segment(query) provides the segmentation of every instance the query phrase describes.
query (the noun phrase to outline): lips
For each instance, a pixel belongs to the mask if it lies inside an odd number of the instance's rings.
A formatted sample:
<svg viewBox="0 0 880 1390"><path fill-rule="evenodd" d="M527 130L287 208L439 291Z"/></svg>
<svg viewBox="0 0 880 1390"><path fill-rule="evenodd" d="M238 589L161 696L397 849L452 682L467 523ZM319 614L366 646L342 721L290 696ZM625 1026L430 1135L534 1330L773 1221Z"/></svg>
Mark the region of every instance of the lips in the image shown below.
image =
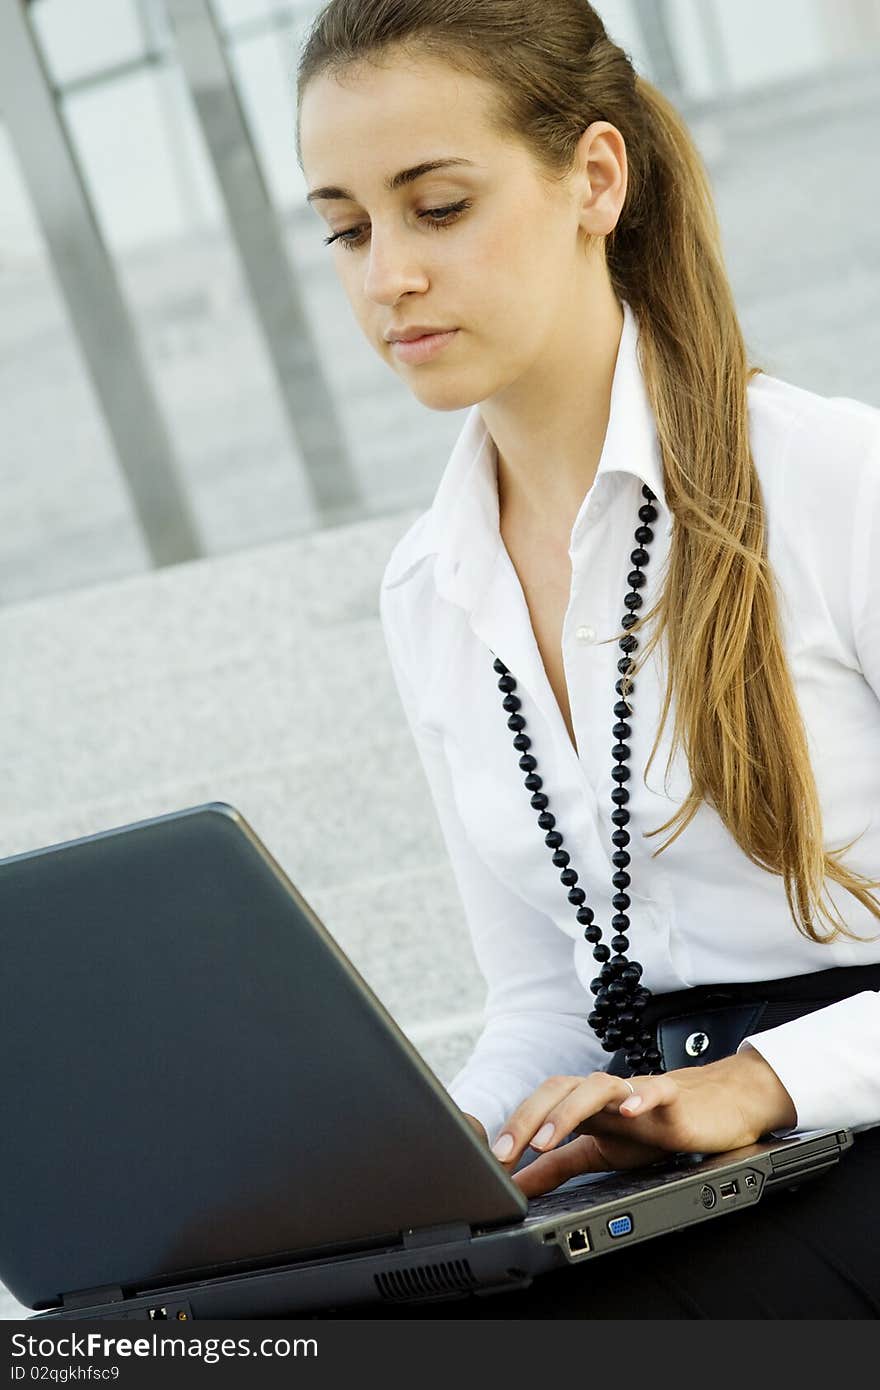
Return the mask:
<svg viewBox="0 0 880 1390"><path fill-rule="evenodd" d="M398 359L411 364L420 364L428 361L441 352L456 338L458 330L454 329L421 335L409 341L396 341L391 344L392 350Z"/></svg>
<svg viewBox="0 0 880 1390"><path fill-rule="evenodd" d="M399 330L391 330L385 339L392 343L398 341L407 342L416 340L421 337L434 336L456 331L454 328L435 327L414 325L405 329Z"/></svg>

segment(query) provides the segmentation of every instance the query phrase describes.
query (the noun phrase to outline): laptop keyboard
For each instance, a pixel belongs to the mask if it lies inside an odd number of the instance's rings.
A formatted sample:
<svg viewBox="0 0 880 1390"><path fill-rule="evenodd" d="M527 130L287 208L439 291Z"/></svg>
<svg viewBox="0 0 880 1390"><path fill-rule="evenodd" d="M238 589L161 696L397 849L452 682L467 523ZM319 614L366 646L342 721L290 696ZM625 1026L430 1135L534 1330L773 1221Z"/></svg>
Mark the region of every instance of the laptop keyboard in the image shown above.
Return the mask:
<svg viewBox="0 0 880 1390"><path fill-rule="evenodd" d="M637 1170L612 1171L592 1175L583 1180L530 1199L526 1219L551 1215L557 1212L606 1202L620 1198L630 1198L642 1191L678 1181L705 1160L704 1154L681 1154Z"/></svg>
<svg viewBox="0 0 880 1390"><path fill-rule="evenodd" d="M555 1212L585 1205L590 1188L590 1184L584 1184L579 1188L571 1188L560 1191L553 1191L530 1199L526 1218L536 1216L543 1217Z"/></svg>

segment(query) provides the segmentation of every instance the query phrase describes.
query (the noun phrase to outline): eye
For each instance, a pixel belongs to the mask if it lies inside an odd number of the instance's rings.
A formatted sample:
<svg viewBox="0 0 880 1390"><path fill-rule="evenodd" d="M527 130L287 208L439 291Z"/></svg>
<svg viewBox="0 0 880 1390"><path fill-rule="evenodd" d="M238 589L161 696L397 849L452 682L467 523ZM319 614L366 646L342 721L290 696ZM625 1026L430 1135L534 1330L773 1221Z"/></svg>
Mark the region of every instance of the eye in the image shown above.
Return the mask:
<svg viewBox="0 0 880 1390"><path fill-rule="evenodd" d="M471 200L463 200L458 203L441 208L429 209L417 215L426 221L427 226L441 229L457 221L463 212L471 207ZM363 225L331 235L324 239L324 245L339 244L350 249L358 249L363 243Z"/></svg>

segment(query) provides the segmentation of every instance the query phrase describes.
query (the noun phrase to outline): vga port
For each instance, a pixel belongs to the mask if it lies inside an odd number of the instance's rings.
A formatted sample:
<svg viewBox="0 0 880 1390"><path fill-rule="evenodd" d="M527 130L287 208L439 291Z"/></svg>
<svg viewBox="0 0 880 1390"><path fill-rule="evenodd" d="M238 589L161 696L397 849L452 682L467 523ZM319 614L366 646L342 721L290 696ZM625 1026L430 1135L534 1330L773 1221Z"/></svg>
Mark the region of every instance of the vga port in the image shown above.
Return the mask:
<svg viewBox="0 0 880 1390"><path fill-rule="evenodd" d="M608 1220L607 1227L610 1235L615 1238L629 1235L633 1229L633 1223L630 1215L626 1214Z"/></svg>

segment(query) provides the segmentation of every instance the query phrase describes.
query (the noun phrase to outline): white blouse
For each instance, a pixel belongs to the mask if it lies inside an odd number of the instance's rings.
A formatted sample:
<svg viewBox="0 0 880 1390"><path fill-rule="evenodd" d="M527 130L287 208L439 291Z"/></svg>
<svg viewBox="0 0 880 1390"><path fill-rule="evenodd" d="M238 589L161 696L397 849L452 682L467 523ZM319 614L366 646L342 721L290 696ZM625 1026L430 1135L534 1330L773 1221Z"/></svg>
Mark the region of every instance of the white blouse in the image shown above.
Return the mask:
<svg viewBox="0 0 880 1390"><path fill-rule="evenodd" d="M612 758L617 642L600 645L620 626L643 482L656 494L658 513L642 595L646 612L658 598L672 532L656 429L637 354L638 322L627 303L613 381L609 423L595 481L582 501L570 538L571 589L562 631L562 653L578 754L573 747L543 666L519 580L499 532L496 450L476 404L470 409L432 503L395 546L382 579L380 609L388 652L405 713L423 764L487 990L484 1028L469 1059L447 1087L455 1103L482 1121L492 1138L521 1101L549 1076L603 1070L609 1059L587 1022L596 965L531 807L493 667L494 652L512 671L549 805L606 941L612 934ZM836 849L860 834L845 862L865 875L880 875L880 410L848 398L826 398L764 374L748 385L750 439L766 508L769 558L778 583L785 647L805 723L824 819L825 846ZM880 921L830 879L825 890L848 926L872 941L815 944L798 931L788 909L782 879L752 864L707 803L670 847L652 858L670 832L643 839L681 804L691 783L681 748L663 786L675 706L646 780L643 772L657 731L664 688L662 641L634 683L630 770L630 956L643 964L643 983L657 994L710 983L772 979L835 967L880 962ZM830 1126L868 1127L880 1122L880 993L868 990L750 1038L784 1083L797 1110L796 1132Z"/></svg>

